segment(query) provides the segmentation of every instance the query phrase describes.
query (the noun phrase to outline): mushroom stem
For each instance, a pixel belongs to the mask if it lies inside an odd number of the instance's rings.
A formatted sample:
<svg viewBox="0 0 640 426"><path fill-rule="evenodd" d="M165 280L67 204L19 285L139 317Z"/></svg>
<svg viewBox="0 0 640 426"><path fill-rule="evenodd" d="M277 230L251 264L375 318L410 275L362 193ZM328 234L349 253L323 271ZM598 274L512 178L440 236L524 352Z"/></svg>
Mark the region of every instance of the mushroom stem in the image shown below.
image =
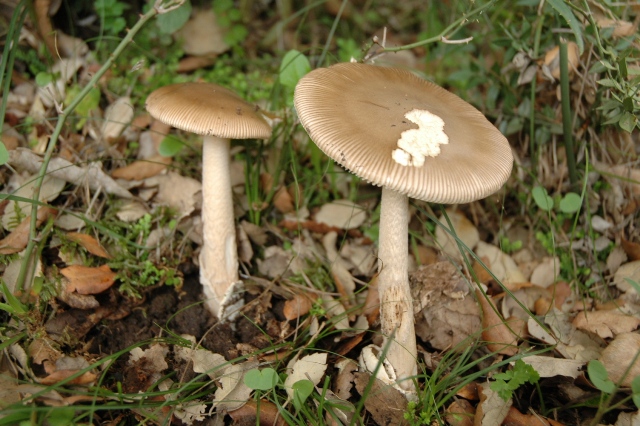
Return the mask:
<svg viewBox="0 0 640 426"><path fill-rule="evenodd" d="M203 286L207 307L223 321L226 308L243 296L237 291L241 285L238 276L238 267L236 238L232 191L230 176L230 140L213 136L205 136L203 140L203 182L202 189L203 201L202 205L203 243L199 258L200 268L200 281Z"/></svg>
<svg viewBox="0 0 640 426"><path fill-rule="evenodd" d="M417 373L417 352L414 325L413 306L408 278L408 231L409 209L408 197L396 191L382 187L381 211L379 235L378 264L379 273L378 280L381 308L381 330L385 340L383 347L389 346L385 357L393 367L396 373L398 385L407 391L414 390L412 379Z"/></svg>

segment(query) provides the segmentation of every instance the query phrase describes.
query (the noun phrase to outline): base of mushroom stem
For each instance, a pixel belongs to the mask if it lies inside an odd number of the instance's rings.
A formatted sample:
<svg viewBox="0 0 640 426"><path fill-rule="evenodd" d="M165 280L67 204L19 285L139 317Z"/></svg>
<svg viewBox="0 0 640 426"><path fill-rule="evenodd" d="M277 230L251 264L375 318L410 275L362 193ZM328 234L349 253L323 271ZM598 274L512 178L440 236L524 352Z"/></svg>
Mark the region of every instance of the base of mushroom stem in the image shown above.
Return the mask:
<svg viewBox="0 0 640 426"><path fill-rule="evenodd" d="M399 391L410 401L417 401L418 398L412 378L406 378L403 380L398 380L396 370L386 358L380 359L383 350L379 346L371 344L363 348L359 357L359 366L361 370L374 374L377 379L388 385L392 386Z"/></svg>
<svg viewBox="0 0 640 426"><path fill-rule="evenodd" d="M205 298L205 304L209 310L211 312L217 317L220 322L232 322L240 315L241 309L244 305L244 297L245 287L243 281L234 281L228 287L221 301L216 301L217 296L206 286L203 287L203 290Z"/></svg>

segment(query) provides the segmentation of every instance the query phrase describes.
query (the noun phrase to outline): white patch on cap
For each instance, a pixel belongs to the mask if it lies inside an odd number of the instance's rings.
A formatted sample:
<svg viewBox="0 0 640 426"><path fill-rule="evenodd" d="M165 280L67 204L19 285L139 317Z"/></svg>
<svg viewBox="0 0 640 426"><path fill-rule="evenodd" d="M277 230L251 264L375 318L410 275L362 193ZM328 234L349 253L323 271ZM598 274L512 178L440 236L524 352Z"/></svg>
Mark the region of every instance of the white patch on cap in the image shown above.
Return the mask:
<svg viewBox="0 0 640 426"><path fill-rule="evenodd" d="M449 139L443 130L445 123L440 117L425 110L414 109L405 114L405 118L419 126L419 129L412 129L402 132L401 136L397 143L399 149L392 150L392 159L403 166L409 166L420 167L424 164L426 156L434 157L440 154L440 144L448 144Z"/></svg>

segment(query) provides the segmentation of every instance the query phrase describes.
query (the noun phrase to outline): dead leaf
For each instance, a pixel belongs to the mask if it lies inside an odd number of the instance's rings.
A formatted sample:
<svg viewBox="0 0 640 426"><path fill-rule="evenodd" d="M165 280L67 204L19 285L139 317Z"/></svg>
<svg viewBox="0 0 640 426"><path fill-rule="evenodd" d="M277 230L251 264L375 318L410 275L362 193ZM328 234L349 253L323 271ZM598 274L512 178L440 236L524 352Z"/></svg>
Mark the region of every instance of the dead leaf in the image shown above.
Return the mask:
<svg viewBox="0 0 640 426"><path fill-rule="evenodd" d="M290 189L285 186L281 186L274 195L273 200L274 207L279 211L284 214L292 212L295 210L296 201L295 194L295 190L296 186L292 186ZM299 194L301 194L301 190L299 190Z"/></svg>
<svg viewBox="0 0 640 426"><path fill-rule="evenodd" d="M128 382L125 378L124 388L130 393L144 392L152 385L162 378L164 371L170 367L166 360L169 350L166 345L158 343L154 343L144 350L138 347L131 350L126 369L123 374L126 378L130 378Z"/></svg>
<svg viewBox="0 0 640 426"><path fill-rule="evenodd" d="M568 359L557 358L546 356L531 355L521 358L524 362L532 366L541 377L551 377L562 376L574 378L577 378L581 373L582 368L587 362Z"/></svg>
<svg viewBox="0 0 640 426"><path fill-rule="evenodd" d="M154 156L144 160L137 160L126 166L115 170L111 174L113 178L117 179L134 180L142 180L157 175L166 169L172 162L172 158L159 155Z"/></svg>
<svg viewBox="0 0 640 426"><path fill-rule="evenodd" d="M633 358L640 350L640 334L634 333L621 333L603 350L599 359L602 363L607 371L609 379L620 386L625 387L630 387L633 379L640 375L640 358ZM634 359L635 361L631 364Z"/></svg>
<svg viewBox="0 0 640 426"><path fill-rule="evenodd" d="M0 254L6 255L21 252L27 245L29 240L31 216L28 216L8 235L4 239L0 240ZM57 211L50 207L42 206L37 209L36 224L38 227L47 219L55 215Z"/></svg>
<svg viewBox="0 0 640 426"><path fill-rule="evenodd" d="M468 400L461 399L457 399L446 408L445 419L450 426L473 426L474 424L475 409Z"/></svg>
<svg viewBox="0 0 640 426"><path fill-rule="evenodd" d="M219 377L223 372L224 368L222 368L227 362L223 356L205 349L184 347L175 345L174 348L174 353L176 358L183 361L190 362L195 373L205 373L212 379ZM182 335L181 337L191 341L194 346L196 345L196 340L194 336L186 335Z"/></svg>
<svg viewBox="0 0 640 426"><path fill-rule="evenodd" d="M367 217L366 211L362 207L357 204L345 199L332 201L334 202L324 204L316 213L314 217L316 222L323 223L331 227L343 229L354 229L359 227L363 224Z"/></svg>
<svg viewBox="0 0 640 426"><path fill-rule="evenodd" d="M508 414L509 410L512 405L512 398L505 402L498 394L498 393L490 389L490 384L486 382L479 384L478 389L480 398L480 402L476 410L474 421L474 426L490 426L501 425Z"/></svg>
<svg viewBox="0 0 640 426"><path fill-rule="evenodd" d="M527 324L529 335L542 341L549 344L555 345L555 349L566 358L586 362L599 357L602 349L598 343L596 342L586 333L576 329L567 319L567 315L554 307L549 312L544 318L544 322L549 326L553 336L532 318L529 319Z"/></svg>
<svg viewBox="0 0 640 426"><path fill-rule="evenodd" d="M283 312L286 319L290 321L298 318L303 315L307 314L311 308L313 304L312 298L307 294L299 293L295 293L293 298L286 301L284 305Z"/></svg>
<svg viewBox="0 0 640 426"><path fill-rule="evenodd" d="M126 96L117 99L110 105L106 108L104 116L104 121L101 128L101 136L107 141L119 137L132 120L134 116L134 108L130 98Z"/></svg>
<svg viewBox="0 0 640 426"><path fill-rule="evenodd" d="M560 76L559 46L556 46L546 52L542 65L544 75L551 75L554 79L558 80ZM569 71L571 73L577 69L580 60L579 49L576 43L572 42L568 42L567 47Z"/></svg>
<svg viewBox="0 0 640 426"><path fill-rule="evenodd" d="M621 245L624 251L628 257L630 261L640 260L640 244L626 240L623 236L621 240Z"/></svg>
<svg viewBox="0 0 640 426"><path fill-rule="evenodd" d="M625 37L631 36L636 33L637 29L637 25L631 22L621 20L613 19L606 18L602 16L596 16L596 22L599 27L603 29L613 28L612 36L616 38Z"/></svg>
<svg viewBox="0 0 640 426"><path fill-rule="evenodd" d="M79 167L64 159L58 157L51 159L47 169L47 175L79 186L85 182L91 190L95 191L99 189L104 191L109 194L122 198L130 199L134 196L121 186L102 170L101 162L91 162L85 167ZM39 172L42 164L42 157L25 148L18 148L10 152L9 163L15 167L29 171L31 173Z"/></svg>
<svg viewBox="0 0 640 426"><path fill-rule="evenodd" d="M197 204L201 203L201 199L202 183L192 178L186 177L171 171L166 174L153 176L145 181L145 186L150 187L157 186L158 191L154 199L156 203L174 208L177 212L178 217L182 217L190 215L195 209ZM179 192L176 188L180 188Z"/></svg>
<svg viewBox="0 0 640 426"><path fill-rule="evenodd" d="M358 369L358 364L352 360L347 358L343 358L336 362L335 367L339 370L335 378L333 389L336 395L343 400L349 400L352 395L351 391L353 387L355 378L354 374Z"/></svg>
<svg viewBox="0 0 640 426"><path fill-rule="evenodd" d="M117 274L110 269L108 265L103 265L99 267L90 267L79 265L74 265L61 269L59 272L69 280L66 289L69 293L75 291L80 294L97 294L106 290L112 286L115 281Z"/></svg>
<svg viewBox="0 0 640 426"><path fill-rule="evenodd" d="M447 214L455 232L462 244L472 250L475 248L479 241L479 233L476 227L460 212L456 210L447 210ZM442 226L437 226L435 233L436 239L442 250L446 255L458 260L463 259L456 241L452 236L442 228L449 229L448 223L442 215L438 220Z"/></svg>
<svg viewBox="0 0 640 426"><path fill-rule="evenodd" d="M603 310L586 312L582 311L577 314L573 321L573 325L580 329L588 331L596 334L603 339L611 338L618 334L635 330L640 324L640 318L624 314L624 313L617 309Z"/></svg>
<svg viewBox="0 0 640 426"><path fill-rule="evenodd" d="M295 358L290 361L287 366L287 370L291 371L285 380L284 386L290 398L294 398L294 391L292 386L300 380L309 380L315 385L319 385L318 384L324 375L327 367L327 352L315 353L308 355L296 360Z"/></svg>
<svg viewBox="0 0 640 426"><path fill-rule="evenodd" d="M635 261L626 263L620 266L614 275L613 282L620 291L627 293L631 293L636 298L640 296L636 292L634 288L627 281L628 279L640 283L640 259Z"/></svg>
<svg viewBox="0 0 640 426"><path fill-rule="evenodd" d="M524 414L517 410L515 407L511 406L509 410L507 415L502 423L510 426L550 426L549 422L541 416L536 414Z"/></svg>
<svg viewBox="0 0 640 426"><path fill-rule="evenodd" d="M241 407L228 413L231 418L233 419L235 424L255 424L277 426L285 426L286 424L283 417L279 415L280 408L268 400L262 399L259 404L255 401L249 401Z"/></svg>
<svg viewBox="0 0 640 426"><path fill-rule="evenodd" d="M476 255L486 261L485 263L489 268L489 269L504 286L510 289L512 285L519 283L528 282L517 266L515 262L510 256L503 252L496 246L480 241L478 243L475 251Z"/></svg>
<svg viewBox="0 0 640 426"><path fill-rule="evenodd" d="M244 377L246 372L258 366L258 361L247 361L243 363L230 365L225 369L219 380L220 384L216 390L213 402L213 406L218 410L229 412L237 409L246 404L250 397L253 390L244 383Z"/></svg>
<svg viewBox="0 0 640 426"><path fill-rule="evenodd" d="M385 426L404 426L409 424L404 418L404 413L407 409L407 399L401 392L390 385L385 384L381 380L373 378L369 373L355 373L355 383L357 391L363 396L367 396L364 400L364 406L378 425ZM366 394L364 393L372 379L373 381Z"/></svg>
<svg viewBox="0 0 640 426"><path fill-rule="evenodd" d="M94 237L87 234L80 233L74 232L67 232L66 237L80 245L90 253L96 256L108 259L111 259L111 255L106 251Z"/></svg>
<svg viewBox="0 0 640 426"><path fill-rule="evenodd" d="M518 351L517 342L517 337L507 323L499 315L496 308L491 299L480 290L476 290L476 296L479 302L483 312L482 321L482 337L487 343L487 347L491 352L495 352L509 356L515 355Z"/></svg>
<svg viewBox="0 0 640 426"><path fill-rule="evenodd" d="M56 384L64 380L77 373L82 370L76 369L65 369L61 370L58 370L47 376L39 380L40 383L44 385L51 385ZM88 371L64 384L69 385L86 385L90 384L96 380L97 376L96 374Z"/></svg>

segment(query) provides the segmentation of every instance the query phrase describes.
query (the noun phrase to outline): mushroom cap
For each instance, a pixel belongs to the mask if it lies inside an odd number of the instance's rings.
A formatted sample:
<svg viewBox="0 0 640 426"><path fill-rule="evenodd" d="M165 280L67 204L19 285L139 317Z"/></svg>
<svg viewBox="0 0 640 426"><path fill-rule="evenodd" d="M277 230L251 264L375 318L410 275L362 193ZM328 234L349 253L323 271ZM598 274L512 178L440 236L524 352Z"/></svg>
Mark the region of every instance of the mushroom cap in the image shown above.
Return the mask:
<svg viewBox="0 0 640 426"><path fill-rule="evenodd" d="M405 70L355 63L342 63L326 68L316 69L302 78L295 88L294 103L300 120L310 137L322 151L351 172L373 184L394 190L414 198L436 203L463 203L483 198L497 191L507 181L512 169L513 157L508 141L478 110L452 93ZM422 166L404 165L391 158L404 131L420 128L404 115L413 110L427 111L444 121L443 130L449 141L439 146L439 154L425 157Z"/></svg>
<svg viewBox="0 0 640 426"><path fill-rule="evenodd" d="M174 84L162 87L152 92L146 100L146 109L154 118L179 129L202 135L211 135L228 139L269 138L272 132L271 128L262 116L258 113L259 107L249 103L230 90L215 84L207 83L192 82Z"/></svg>

